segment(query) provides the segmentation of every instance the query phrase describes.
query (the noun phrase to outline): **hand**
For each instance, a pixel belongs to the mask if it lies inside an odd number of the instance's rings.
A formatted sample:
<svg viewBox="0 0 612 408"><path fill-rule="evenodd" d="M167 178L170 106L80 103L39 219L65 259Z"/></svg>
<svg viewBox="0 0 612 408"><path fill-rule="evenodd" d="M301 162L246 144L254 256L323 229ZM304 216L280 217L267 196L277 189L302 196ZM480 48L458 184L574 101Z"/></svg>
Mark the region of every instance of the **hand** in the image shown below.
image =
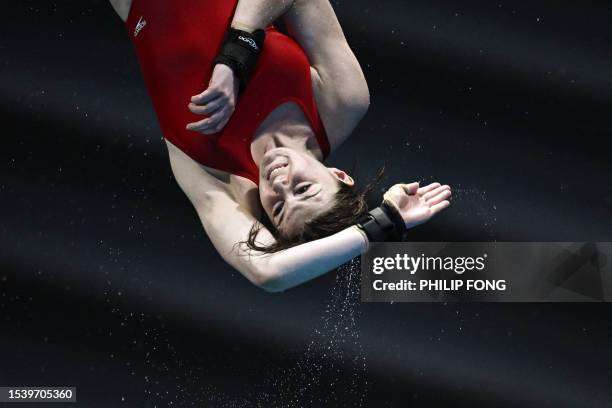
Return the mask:
<svg viewBox="0 0 612 408"><path fill-rule="evenodd" d="M209 117L199 121L186 124L186 129L198 132L204 134L213 134L222 130L229 120L234 111L238 96L239 86L239 82L231 69L226 65L222 64L218 64L214 67L212 76L207 89L203 92L192 97L188 107L191 112L198 115L203 115Z"/></svg>
<svg viewBox="0 0 612 408"><path fill-rule="evenodd" d="M400 213L406 225L406 228L410 228L428 221L431 217L450 205L449 199L451 195L451 191L449 185L440 185L440 183L432 183L427 186L419 188L419 182L408 184L397 184L391 187L384 195L384 202L393 207Z"/></svg>

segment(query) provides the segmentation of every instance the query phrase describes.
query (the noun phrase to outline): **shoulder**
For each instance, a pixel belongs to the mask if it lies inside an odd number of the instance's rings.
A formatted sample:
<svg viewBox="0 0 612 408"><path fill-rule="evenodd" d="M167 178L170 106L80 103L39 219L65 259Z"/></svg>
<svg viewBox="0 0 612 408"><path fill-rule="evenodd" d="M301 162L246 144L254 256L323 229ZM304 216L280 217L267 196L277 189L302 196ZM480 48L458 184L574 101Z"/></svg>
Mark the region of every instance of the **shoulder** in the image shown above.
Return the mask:
<svg viewBox="0 0 612 408"><path fill-rule="evenodd" d="M221 201L226 207L231 201L245 209L256 218L260 216L259 198L257 185L244 177L233 175L223 171L210 168L195 161L178 147L166 140L172 173L177 183L196 208L213 208Z"/></svg>
<svg viewBox="0 0 612 408"><path fill-rule="evenodd" d="M368 111L370 103L370 96L368 86L361 69L358 64L351 66L347 64L341 69L342 75L337 68L331 72L322 67L311 66L311 73L313 92L319 113L326 130L332 151L336 149L343 141L347 139Z"/></svg>
<svg viewBox="0 0 612 408"><path fill-rule="evenodd" d="M368 87L359 63L347 41L334 10L329 0L296 0L291 9L284 17L291 35L302 48L307 55L311 68L314 95L320 115L325 126L332 150L347 138L367 111L369 104L369 94Z"/></svg>

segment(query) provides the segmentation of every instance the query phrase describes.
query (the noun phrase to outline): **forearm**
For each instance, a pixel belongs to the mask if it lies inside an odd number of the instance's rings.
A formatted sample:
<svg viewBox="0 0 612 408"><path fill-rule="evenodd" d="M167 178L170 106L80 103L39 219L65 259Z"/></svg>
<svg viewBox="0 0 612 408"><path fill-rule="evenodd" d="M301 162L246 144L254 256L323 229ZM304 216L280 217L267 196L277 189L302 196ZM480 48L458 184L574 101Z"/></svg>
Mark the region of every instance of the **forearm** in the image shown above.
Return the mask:
<svg viewBox="0 0 612 408"><path fill-rule="evenodd" d="M350 227L335 234L324 238L302 244L274 254L265 261L265 267L270 269L261 273L265 278L260 285L265 289L272 292L282 291L302 284L334 269L366 251L368 247L368 242L364 233L356 227Z"/></svg>
<svg viewBox="0 0 612 408"><path fill-rule="evenodd" d="M351 227L330 236L301 244L275 253L264 253L248 249L243 242L248 236L255 220L252 215L236 202L225 191L212 191L202 193L188 193L193 203L197 203L196 209L206 232L217 250L227 262L239 271L254 284L270 292L279 292L304 283L332 270L366 251L368 247L368 241L364 233L356 227ZM269 231L264 228L259 231L257 239L261 242L269 242L274 239Z"/></svg>
<svg viewBox="0 0 612 408"><path fill-rule="evenodd" d="M239 0L232 22L232 28L241 29L247 31L253 31L257 29L264 28L289 11L296 0Z"/></svg>

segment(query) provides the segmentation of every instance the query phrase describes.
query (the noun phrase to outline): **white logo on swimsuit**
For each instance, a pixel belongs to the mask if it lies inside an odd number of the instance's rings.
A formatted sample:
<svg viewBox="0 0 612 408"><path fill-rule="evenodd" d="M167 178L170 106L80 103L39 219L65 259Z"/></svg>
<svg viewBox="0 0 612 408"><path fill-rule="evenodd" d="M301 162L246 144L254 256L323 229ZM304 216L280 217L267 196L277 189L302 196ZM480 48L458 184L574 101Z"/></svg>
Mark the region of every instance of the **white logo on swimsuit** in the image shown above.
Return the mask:
<svg viewBox="0 0 612 408"><path fill-rule="evenodd" d="M240 36L237 38L247 43L253 48L256 50L260 50L259 49L257 45L254 40L250 38L246 38L242 36Z"/></svg>
<svg viewBox="0 0 612 408"><path fill-rule="evenodd" d="M135 28L134 33L134 37L136 37L145 26L147 24L146 20L144 20L142 16L141 16Z"/></svg>

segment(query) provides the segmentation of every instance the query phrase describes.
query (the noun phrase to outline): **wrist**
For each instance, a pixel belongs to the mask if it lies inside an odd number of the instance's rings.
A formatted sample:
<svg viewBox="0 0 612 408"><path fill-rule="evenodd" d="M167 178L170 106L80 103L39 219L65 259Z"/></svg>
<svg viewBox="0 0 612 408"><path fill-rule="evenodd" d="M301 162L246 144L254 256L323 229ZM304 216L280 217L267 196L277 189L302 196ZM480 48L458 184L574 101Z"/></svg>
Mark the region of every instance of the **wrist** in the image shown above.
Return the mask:
<svg viewBox="0 0 612 408"><path fill-rule="evenodd" d="M216 62L213 71L213 75L219 75L224 78L231 76L233 80L234 89L238 91L240 84L240 80L237 76L232 68L227 64L223 62Z"/></svg>
<svg viewBox="0 0 612 408"><path fill-rule="evenodd" d="M222 64L228 66L239 80L241 91L245 88L257 63L264 44L265 34L264 30L256 30L251 33L247 31L234 28L230 28L226 35L220 51L214 61L215 64Z"/></svg>
<svg viewBox="0 0 612 408"><path fill-rule="evenodd" d="M357 225L353 225L351 228L358 232L359 235L361 239L361 244L360 253L362 254L367 252L370 248L370 242L364 230L362 229Z"/></svg>
<svg viewBox="0 0 612 408"><path fill-rule="evenodd" d="M375 208L359 219L357 226L366 234L369 242L390 242L402 240L407 228L401 216L394 206L390 206L384 202L380 206Z"/></svg>
<svg viewBox="0 0 612 408"><path fill-rule="evenodd" d="M252 33L258 28L248 24L238 21L233 21L231 25L231 28L238 30L244 31L250 33Z"/></svg>

